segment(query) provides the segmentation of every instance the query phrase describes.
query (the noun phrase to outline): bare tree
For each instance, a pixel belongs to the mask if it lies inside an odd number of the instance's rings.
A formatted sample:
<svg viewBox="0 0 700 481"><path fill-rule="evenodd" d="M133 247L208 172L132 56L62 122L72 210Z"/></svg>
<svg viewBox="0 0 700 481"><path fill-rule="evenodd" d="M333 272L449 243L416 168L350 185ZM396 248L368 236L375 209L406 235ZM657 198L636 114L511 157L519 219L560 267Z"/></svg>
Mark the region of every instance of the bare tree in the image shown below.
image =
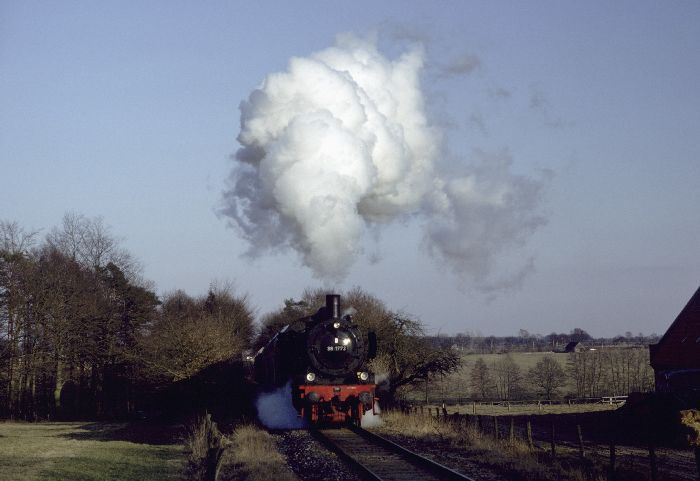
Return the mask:
<svg viewBox="0 0 700 481"><path fill-rule="evenodd" d="M569 355L568 366L568 370L574 381L576 388L576 395L579 397L594 397L603 394L604 390L604 378L603 356L600 350L596 351L571 352Z"/></svg>
<svg viewBox="0 0 700 481"><path fill-rule="evenodd" d="M470 385L473 395L481 399L485 399L489 397L493 388L493 380L491 374L487 365L483 358L480 357L475 363L470 374Z"/></svg>
<svg viewBox="0 0 700 481"><path fill-rule="evenodd" d="M565 371L556 359L550 355L545 355L529 372L530 378L543 396L547 399L552 399L558 392L561 388L565 386L567 377Z"/></svg>
<svg viewBox="0 0 700 481"><path fill-rule="evenodd" d="M116 265L128 278L132 282L142 285L141 270L140 264L133 258L129 252L120 246L122 239L112 235L109 228L101 217L88 218L83 215L68 211L64 216L60 227L54 227L47 236L47 242L65 255L79 262L83 267L97 269L105 266L110 262Z"/></svg>
<svg viewBox="0 0 700 481"><path fill-rule="evenodd" d="M15 221L12 222L4 220L0 220L0 250L10 255L27 254L34 245L38 231L27 231L23 228Z"/></svg>
<svg viewBox="0 0 700 481"><path fill-rule="evenodd" d="M510 354L508 354L500 360L494 363L493 370L495 374L495 381L498 394L502 399L507 400L515 398L521 390L521 383L522 379L521 370Z"/></svg>

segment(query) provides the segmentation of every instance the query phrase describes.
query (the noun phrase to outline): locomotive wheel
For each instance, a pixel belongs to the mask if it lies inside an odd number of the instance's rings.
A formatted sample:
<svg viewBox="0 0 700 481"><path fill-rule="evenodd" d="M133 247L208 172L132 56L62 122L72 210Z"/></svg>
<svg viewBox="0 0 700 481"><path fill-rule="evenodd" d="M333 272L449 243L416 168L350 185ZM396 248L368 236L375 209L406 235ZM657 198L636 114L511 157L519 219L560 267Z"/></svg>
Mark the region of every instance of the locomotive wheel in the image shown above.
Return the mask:
<svg viewBox="0 0 700 481"><path fill-rule="evenodd" d="M310 403L306 403L303 410L303 417L308 426L312 425L313 421L313 407Z"/></svg>
<svg viewBox="0 0 700 481"><path fill-rule="evenodd" d="M357 401L353 402L351 406L350 412L351 414L350 419L350 423L360 428L361 422L360 403L358 399Z"/></svg>

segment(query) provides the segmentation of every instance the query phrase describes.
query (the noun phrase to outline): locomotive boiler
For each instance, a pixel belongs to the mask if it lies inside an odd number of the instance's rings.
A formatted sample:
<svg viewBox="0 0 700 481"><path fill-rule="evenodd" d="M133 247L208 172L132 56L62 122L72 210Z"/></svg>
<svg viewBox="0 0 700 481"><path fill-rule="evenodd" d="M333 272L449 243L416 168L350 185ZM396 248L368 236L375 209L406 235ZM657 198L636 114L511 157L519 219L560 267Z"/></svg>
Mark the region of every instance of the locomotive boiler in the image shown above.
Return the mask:
<svg viewBox="0 0 700 481"><path fill-rule="evenodd" d="M368 334L366 342L357 326L349 315L341 316L339 295L326 295L326 304L314 314L300 319L284 327L255 355L254 362L255 379L262 389L275 389L290 383L292 391L292 403L298 414L312 424L352 422L359 425L364 412L375 410L375 390L374 375L368 370L367 361L376 355L376 337L373 332Z"/></svg>

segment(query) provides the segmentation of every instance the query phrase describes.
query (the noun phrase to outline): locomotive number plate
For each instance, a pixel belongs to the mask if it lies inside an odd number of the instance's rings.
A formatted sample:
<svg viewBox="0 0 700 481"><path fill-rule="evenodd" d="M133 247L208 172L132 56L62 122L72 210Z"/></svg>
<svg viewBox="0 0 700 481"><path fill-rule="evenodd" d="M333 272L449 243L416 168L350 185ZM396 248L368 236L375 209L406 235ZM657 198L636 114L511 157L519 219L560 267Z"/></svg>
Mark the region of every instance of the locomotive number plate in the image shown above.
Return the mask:
<svg viewBox="0 0 700 481"><path fill-rule="evenodd" d="M326 350L330 352L343 351L347 351L347 346L339 345L335 345L337 346L327 346Z"/></svg>

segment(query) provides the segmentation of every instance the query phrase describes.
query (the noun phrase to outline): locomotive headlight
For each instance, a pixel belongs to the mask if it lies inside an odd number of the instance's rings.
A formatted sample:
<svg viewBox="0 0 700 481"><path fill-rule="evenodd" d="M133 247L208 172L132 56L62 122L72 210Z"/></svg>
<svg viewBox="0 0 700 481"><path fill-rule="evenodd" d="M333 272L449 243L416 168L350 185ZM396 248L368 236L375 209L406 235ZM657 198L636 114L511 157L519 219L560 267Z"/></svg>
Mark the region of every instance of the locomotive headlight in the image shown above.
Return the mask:
<svg viewBox="0 0 700 481"><path fill-rule="evenodd" d="M358 375L359 379L363 381L364 381L368 380L369 376L370 375L366 372L359 372Z"/></svg>
<svg viewBox="0 0 700 481"><path fill-rule="evenodd" d="M334 321L333 326L335 329L339 329L341 325L340 322L335 322Z"/></svg>
<svg viewBox="0 0 700 481"><path fill-rule="evenodd" d="M310 372L306 374L306 380L309 382L313 382L316 378L316 377L315 373L311 372Z"/></svg>

